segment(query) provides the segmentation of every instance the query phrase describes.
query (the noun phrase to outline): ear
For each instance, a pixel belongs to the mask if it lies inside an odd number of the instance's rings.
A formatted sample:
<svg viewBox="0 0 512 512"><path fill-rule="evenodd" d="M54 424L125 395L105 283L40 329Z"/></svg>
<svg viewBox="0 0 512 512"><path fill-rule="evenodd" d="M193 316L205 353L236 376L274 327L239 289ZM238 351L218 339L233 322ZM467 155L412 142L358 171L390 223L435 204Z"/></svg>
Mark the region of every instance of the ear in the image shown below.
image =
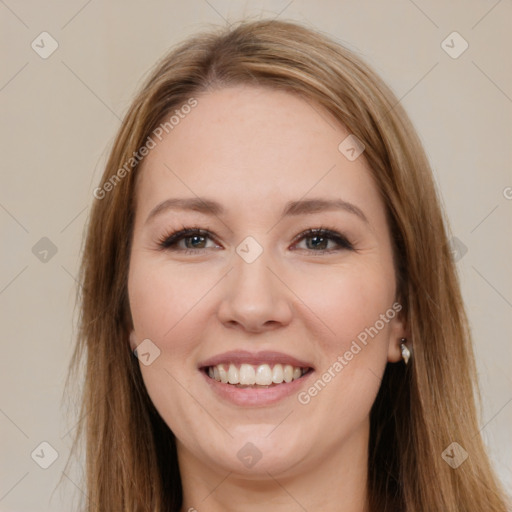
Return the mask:
<svg viewBox="0 0 512 512"><path fill-rule="evenodd" d="M137 346L137 341L135 336L135 332L133 329L130 333L129 338L130 347L133 352Z"/></svg>
<svg viewBox="0 0 512 512"><path fill-rule="evenodd" d="M388 346L388 362L399 362L402 358L400 343L401 338L410 339L410 333L406 321L406 316L401 309L397 314L390 322L390 330Z"/></svg>

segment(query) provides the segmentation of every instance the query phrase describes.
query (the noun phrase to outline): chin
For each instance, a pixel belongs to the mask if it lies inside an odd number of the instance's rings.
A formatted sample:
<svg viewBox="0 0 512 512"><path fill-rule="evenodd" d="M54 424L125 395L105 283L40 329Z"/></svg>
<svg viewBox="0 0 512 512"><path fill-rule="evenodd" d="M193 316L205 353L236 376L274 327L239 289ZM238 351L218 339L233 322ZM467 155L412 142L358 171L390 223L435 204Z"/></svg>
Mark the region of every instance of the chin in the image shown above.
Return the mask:
<svg viewBox="0 0 512 512"><path fill-rule="evenodd" d="M292 425L278 424L250 425L227 428L233 437L224 438L224 443L215 442L203 448L206 457L210 459L210 464L224 471L239 475L249 479L268 478L269 474L275 476L289 474L306 459L309 449L304 441L307 437L306 433L299 429L294 429Z"/></svg>

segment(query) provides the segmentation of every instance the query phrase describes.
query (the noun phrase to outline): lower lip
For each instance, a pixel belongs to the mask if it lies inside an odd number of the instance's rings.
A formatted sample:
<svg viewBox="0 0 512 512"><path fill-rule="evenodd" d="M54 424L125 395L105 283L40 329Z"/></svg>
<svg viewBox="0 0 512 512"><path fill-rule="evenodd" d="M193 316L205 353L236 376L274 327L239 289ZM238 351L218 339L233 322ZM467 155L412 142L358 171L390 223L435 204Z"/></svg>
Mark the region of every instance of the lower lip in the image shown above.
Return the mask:
<svg viewBox="0 0 512 512"><path fill-rule="evenodd" d="M235 385L226 384L211 378L203 371L200 371L208 384L215 393L222 398L238 406L266 406L274 404L294 394L298 393L300 389L312 375L314 371L310 371L300 378L287 383L283 383L267 388L240 388Z"/></svg>

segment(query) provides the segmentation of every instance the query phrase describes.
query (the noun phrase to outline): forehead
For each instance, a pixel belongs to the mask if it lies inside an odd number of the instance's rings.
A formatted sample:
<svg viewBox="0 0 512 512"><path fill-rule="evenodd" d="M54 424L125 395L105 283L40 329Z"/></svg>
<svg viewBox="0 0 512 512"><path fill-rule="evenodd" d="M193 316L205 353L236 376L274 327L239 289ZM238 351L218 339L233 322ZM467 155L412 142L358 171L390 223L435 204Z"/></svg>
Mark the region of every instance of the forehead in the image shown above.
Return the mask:
<svg viewBox="0 0 512 512"><path fill-rule="evenodd" d="M365 203L370 199L379 200L370 172L363 155L352 162L338 150L340 143L350 135L346 128L319 105L289 92L261 87L236 86L221 89L195 96L198 104L192 109L184 109L177 123L161 139L144 160L137 192L138 200L148 199L152 204L171 195L201 196L214 194L220 202L237 203L241 207L250 203L295 200L308 194L335 197L348 195Z"/></svg>

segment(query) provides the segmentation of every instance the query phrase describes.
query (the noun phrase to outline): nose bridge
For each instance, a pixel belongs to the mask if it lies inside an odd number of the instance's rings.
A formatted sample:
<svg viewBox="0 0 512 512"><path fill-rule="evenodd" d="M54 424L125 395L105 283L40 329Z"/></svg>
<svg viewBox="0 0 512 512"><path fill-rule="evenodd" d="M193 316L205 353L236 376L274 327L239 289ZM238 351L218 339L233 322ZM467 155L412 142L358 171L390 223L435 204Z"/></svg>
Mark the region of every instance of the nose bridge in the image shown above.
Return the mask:
<svg viewBox="0 0 512 512"><path fill-rule="evenodd" d="M245 293L258 292L263 290L269 293L262 294L261 298L269 299L272 295L272 289L273 283L270 282L272 274L269 269L271 263L268 251L264 252L253 261L248 261L236 254L235 259L233 273L233 278L235 289L239 295Z"/></svg>
<svg viewBox="0 0 512 512"><path fill-rule="evenodd" d="M242 242L237 249L237 254L234 255L233 268L227 277L219 310L219 317L222 322L232 325L236 324L250 331L255 331L286 324L291 320L291 309L290 298L286 288L270 269L274 266L270 251L256 248L249 239L246 244Z"/></svg>

